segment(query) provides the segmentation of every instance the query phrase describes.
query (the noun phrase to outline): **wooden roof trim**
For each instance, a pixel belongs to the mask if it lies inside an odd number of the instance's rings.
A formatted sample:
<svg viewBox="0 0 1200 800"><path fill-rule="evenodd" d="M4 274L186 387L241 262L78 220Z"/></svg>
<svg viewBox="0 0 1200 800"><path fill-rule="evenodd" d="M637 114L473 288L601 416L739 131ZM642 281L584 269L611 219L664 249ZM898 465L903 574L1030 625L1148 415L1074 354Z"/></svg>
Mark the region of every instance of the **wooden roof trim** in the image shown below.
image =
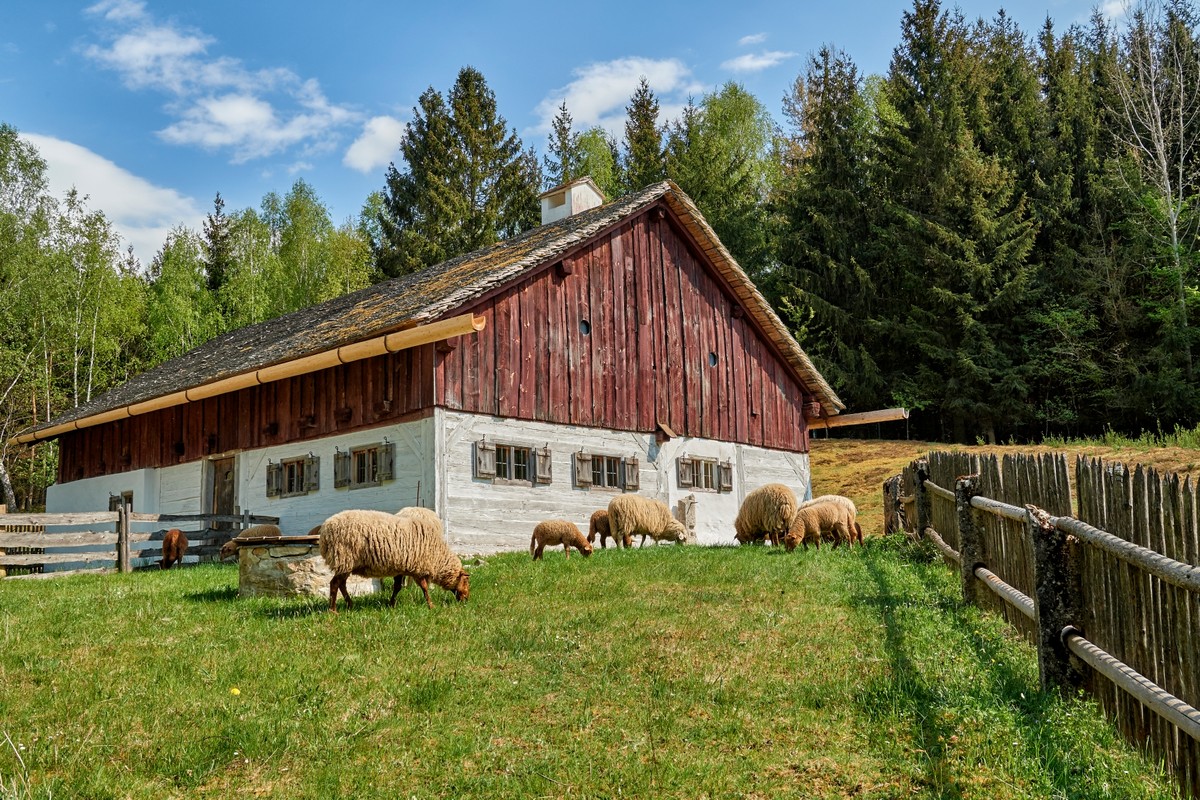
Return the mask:
<svg viewBox="0 0 1200 800"><path fill-rule="evenodd" d="M130 404L51 427L34 431L11 438L9 444L30 444L76 430L94 426L247 388L387 353L391 353L456 336L472 334L483 330L487 319L469 313L458 316L408 328L360 342L352 343L315 354L268 366L148 400Z"/></svg>

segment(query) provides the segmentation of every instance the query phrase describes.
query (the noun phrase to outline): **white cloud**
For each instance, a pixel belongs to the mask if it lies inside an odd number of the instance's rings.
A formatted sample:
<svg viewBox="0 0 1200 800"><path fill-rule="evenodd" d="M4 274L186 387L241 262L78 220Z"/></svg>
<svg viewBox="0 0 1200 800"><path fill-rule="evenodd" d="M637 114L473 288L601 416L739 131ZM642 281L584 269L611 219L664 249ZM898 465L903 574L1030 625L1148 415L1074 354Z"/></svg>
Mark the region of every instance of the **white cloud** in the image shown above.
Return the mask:
<svg viewBox="0 0 1200 800"><path fill-rule="evenodd" d="M208 54L217 41L201 32L153 21L140 3L132 0L109 0L87 9L113 25L105 45L93 44L84 49L84 54L99 64L116 72L129 89L159 91L169 98L164 110L176 120L158 132L164 140L176 144L228 150L234 164L275 154L294 146L327 149L342 128L361 119L358 113L328 101L315 79L304 79L285 68L250 70L237 58Z"/></svg>
<svg viewBox="0 0 1200 800"><path fill-rule="evenodd" d="M405 123L398 119L388 116L377 116L366 122L360 135L350 146L343 157L343 164L364 174L385 166L392 161L405 132Z"/></svg>
<svg viewBox="0 0 1200 800"><path fill-rule="evenodd" d="M1107 0L1099 5L1100 11L1104 18L1112 22L1117 22L1122 20L1128 15L1128 0Z"/></svg>
<svg viewBox="0 0 1200 800"><path fill-rule="evenodd" d="M766 51L758 54L746 54L723 62L720 67L736 72L758 72L773 67L786 60L795 57L798 53L779 51Z"/></svg>
<svg viewBox="0 0 1200 800"><path fill-rule="evenodd" d="M738 46L746 46L760 44L765 41L767 37L765 33L756 34L744 36L738 40Z"/></svg>
<svg viewBox="0 0 1200 800"><path fill-rule="evenodd" d="M164 242L169 231L181 223L196 230L200 228L204 214L194 200L173 189L157 186L125 170L109 160L77 144L52 137L26 133L21 136L35 146L47 165L47 176L52 193L60 197L72 188L89 197L88 208L102 211L127 246L131 245L144 266L148 266Z"/></svg>
<svg viewBox="0 0 1200 800"><path fill-rule="evenodd" d="M692 79L690 69L678 59L659 60L632 57L590 64L573 70L574 79L567 85L548 94L538 105L535 112L540 121L532 132L544 135L550 131L553 119L564 100L572 117L575 130L582 130L598 125L617 136L622 135L627 105L642 77L646 77L660 104L660 122L672 118L667 109L676 114L688 95L704 92L704 86Z"/></svg>

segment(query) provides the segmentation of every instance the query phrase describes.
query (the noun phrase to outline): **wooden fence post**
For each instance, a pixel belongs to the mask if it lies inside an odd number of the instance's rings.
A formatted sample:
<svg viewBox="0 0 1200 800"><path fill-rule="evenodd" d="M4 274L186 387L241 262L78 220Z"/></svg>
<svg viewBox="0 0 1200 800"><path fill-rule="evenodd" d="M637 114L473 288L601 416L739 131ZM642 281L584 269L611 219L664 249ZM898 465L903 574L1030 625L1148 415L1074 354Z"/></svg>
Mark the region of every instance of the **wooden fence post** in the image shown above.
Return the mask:
<svg viewBox="0 0 1200 800"><path fill-rule="evenodd" d="M920 459L914 462L914 466L916 473L916 484L915 489L917 517L916 524L916 537L920 539L925 538L925 531L932 523L932 513L930 496L924 485L929 476L929 465L927 459Z"/></svg>
<svg viewBox="0 0 1200 800"><path fill-rule="evenodd" d="M1037 649L1041 687L1045 691L1055 688L1066 696L1084 684L1085 675L1072 661L1063 633L1077 622L1080 596L1080 580L1077 539L1057 529L1049 513L1035 506L1026 505L1029 514L1027 530L1034 559L1035 604L1037 629Z"/></svg>
<svg viewBox="0 0 1200 800"><path fill-rule="evenodd" d="M975 569L983 564L982 542L980 532L971 503L971 498L979 494L979 480L977 475L959 477L956 483L955 490L959 540L960 568L963 597L965 601L977 606L981 606L981 582L975 574Z"/></svg>
<svg viewBox="0 0 1200 800"><path fill-rule="evenodd" d="M0 517L7 513L7 506L4 504L0 504ZM0 566L0 578L3 578L7 576L6 569L2 566ZM0 556L6 555L6 550L0 547Z"/></svg>
<svg viewBox="0 0 1200 800"><path fill-rule="evenodd" d="M118 572L127 573L131 571L129 542L130 530L129 509L125 503L121 502L118 506L117 535L117 562Z"/></svg>

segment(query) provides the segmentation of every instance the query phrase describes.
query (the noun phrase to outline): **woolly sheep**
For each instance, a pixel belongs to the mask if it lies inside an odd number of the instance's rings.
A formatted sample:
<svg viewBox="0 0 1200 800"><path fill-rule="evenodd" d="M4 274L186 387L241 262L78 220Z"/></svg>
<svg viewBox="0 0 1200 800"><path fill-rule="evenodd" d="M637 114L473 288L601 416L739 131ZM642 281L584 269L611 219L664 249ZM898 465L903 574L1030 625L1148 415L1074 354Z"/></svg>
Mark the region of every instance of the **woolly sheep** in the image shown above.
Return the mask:
<svg viewBox="0 0 1200 800"><path fill-rule="evenodd" d="M589 532L586 540L591 544L594 544L598 535L602 549L606 549L606 540L612 536L610 527L608 511L604 508L596 511L591 515L589 523Z"/></svg>
<svg viewBox="0 0 1200 800"><path fill-rule="evenodd" d="M774 545L778 545L789 528L798 506L795 494L790 487L779 483L771 483L754 490L747 494L740 508L734 523L736 541L744 544L762 540L765 536Z"/></svg>
<svg viewBox="0 0 1200 800"><path fill-rule="evenodd" d="M333 515L321 525L319 552L334 575L330 583L330 610L336 612L337 592L341 591L348 609L353 604L345 586L350 574L373 578L393 577L393 591L388 605L394 606L404 576L411 576L421 588L429 608L433 608L428 589L430 581L454 593L458 601L467 601L469 593L469 577L442 537L440 522L435 530L431 524L422 524L417 515L393 514L370 510L348 510Z"/></svg>
<svg viewBox="0 0 1200 800"><path fill-rule="evenodd" d="M693 536L683 524L673 516L667 506L660 501L636 495L629 494L616 496L609 502L608 511L611 534L620 547L628 548L632 546L632 537L641 533L643 546L648 535L656 541L667 540L682 544L693 541Z"/></svg>
<svg viewBox="0 0 1200 800"><path fill-rule="evenodd" d="M282 530L275 524L263 524L250 527L242 531L235 537L223 544L219 552L219 560L225 560L237 554L241 540L252 538L276 538L282 536Z"/></svg>
<svg viewBox="0 0 1200 800"><path fill-rule="evenodd" d="M810 505L827 502L835 503L846 509L850 515L849 533L848 546L852 546L855 540L861 546L863 542L863 536L861 527L857 520L857 508L853 501L848 497L837 495L822 495L800 504L801 508Z"/></svg>
<svg viewBox="0 0 1200 800"><path fill-rule="evenodd" d="M819 550L822 535L832 535L835 548L842 541L849 541L855 524L852 513L842 504L833 502L818 502L803 506L798 509L787 534L784 538L785 547L790 552L799 544L803 544L806 550L810 541L814 542Z"/></svg>
<svg viewBox="0 0 1200 800"><path fill-rule="evenodd" d="M542 521L534 528L529 549L534 561L542 558L544 546L563 544L565 557L569 559L569 549L574 546L583 556L588 557L593 553L593 545L586 540L579 528L572 522L561 519Z"/></svg>
<svg viewBox="0 0 1200 800"><path fill-rule="evenodd" d="M399 517L406 517L412 520L417 524L426 527L426 535L443 539L443 529L440 517L432 510L419 506L401 508L396 514ZM401 575L394 579L394 590L396 585L402 588L406 585L405 576Z"/></svg>
<svg viewBox="0 0 1200 800"><path fill-rule="evenodd" d="M172 528L166 531L162 544L162 557L160 561L160 569L167 569L176 563L181 563L188 546L188 539L181 530Z"/></svg>

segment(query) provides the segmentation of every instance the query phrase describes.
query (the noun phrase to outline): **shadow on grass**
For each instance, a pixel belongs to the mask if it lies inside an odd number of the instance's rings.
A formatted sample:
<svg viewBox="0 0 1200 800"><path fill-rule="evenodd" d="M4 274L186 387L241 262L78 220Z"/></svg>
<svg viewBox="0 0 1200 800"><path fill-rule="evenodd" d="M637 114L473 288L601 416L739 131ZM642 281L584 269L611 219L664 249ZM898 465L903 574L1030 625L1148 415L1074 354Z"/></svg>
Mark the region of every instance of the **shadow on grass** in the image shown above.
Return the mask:
<svg viewBox="0 0 1200 800"><path fill-rule="evenodd" d="M182 596L186 599L195 602L221 602L235 600L238 596L238 589L234 586L223 587L210 589L202 591L188 593Z"/></svg>
<svg viewBox="0 0 1200 800"><path fill-rule="evenodd" d="M1072 702L1060 699L1056 693L1041 691L1036 681L1005 652L1013 645L978 619L977 612L958 599L947 598L933 571L945 568L939 563L915 563L908 566L920 585L920 596L897 586L871 554L863 560L875 592L853 598L860 607L876 612L884 628L884 650L892 672L864 689L861 701L865 714L878 722L910 726L914 749L923 752L928 762L921 778L943 798L963 797L963 763L958 760L957 769L947 758L947 745L964 710L1006 708L1022 731L1018 741L1026 765L1034 765L1059 796L1066 798L1091 798L1098 784L1107 784L1112 776L1094 775L1091 761L1078 751L1080 730L1068 730L1062 710ZM916 662L929 647L914 640L916 622L904 613L904 606L922 602L938 614L947 633L968 648L974 680L968 688L942 686Z"/></svg>

